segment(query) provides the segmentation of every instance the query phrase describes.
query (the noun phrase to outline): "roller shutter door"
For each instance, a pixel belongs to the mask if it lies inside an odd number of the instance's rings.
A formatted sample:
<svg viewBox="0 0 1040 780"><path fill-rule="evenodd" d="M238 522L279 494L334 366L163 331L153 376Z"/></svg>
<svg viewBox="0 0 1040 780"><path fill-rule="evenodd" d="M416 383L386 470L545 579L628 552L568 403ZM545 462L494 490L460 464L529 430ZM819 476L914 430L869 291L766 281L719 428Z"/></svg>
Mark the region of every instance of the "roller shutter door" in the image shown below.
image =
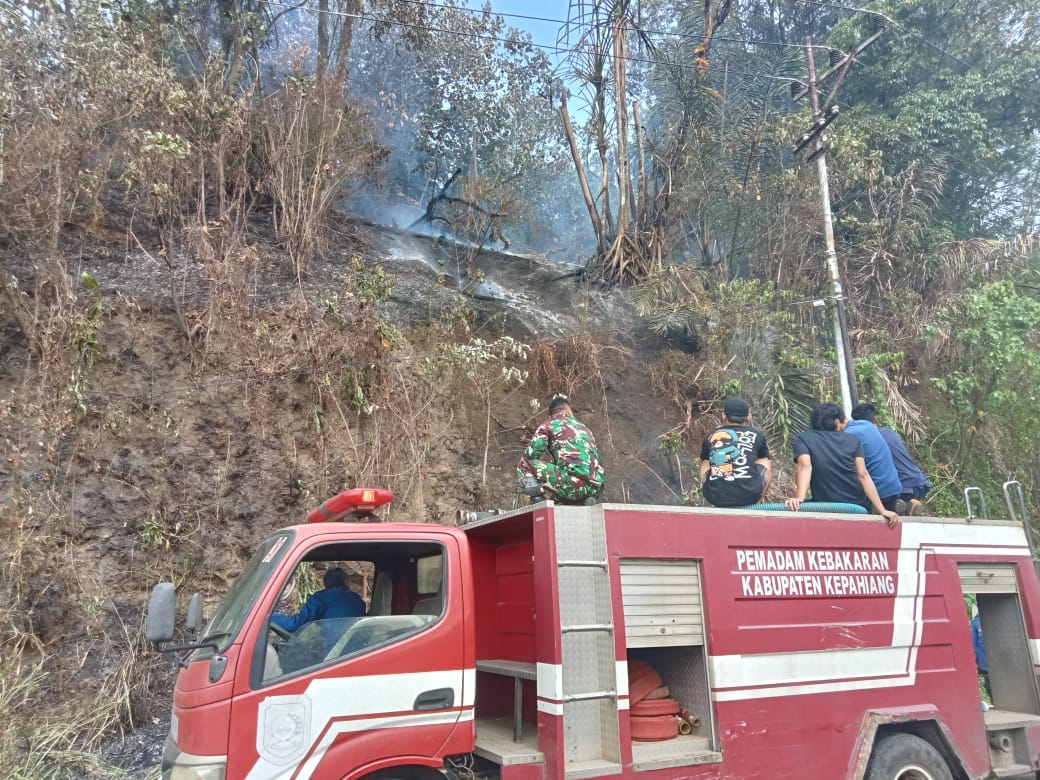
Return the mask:
<svg viewBox="0 0 1040 780"><path fill-rule="evenodd" d="M965 593L1017 593L1016 565L1012 563L960 563L958 567L962 588Z"/></svg>
<svg viewBox="0 0 1040 780"><path fill-rule="evenodd" d="M704 644L704 637L699 564L693 560L624 559L620 563L623 604L627 642L627 647L695 646Z"/></svg>

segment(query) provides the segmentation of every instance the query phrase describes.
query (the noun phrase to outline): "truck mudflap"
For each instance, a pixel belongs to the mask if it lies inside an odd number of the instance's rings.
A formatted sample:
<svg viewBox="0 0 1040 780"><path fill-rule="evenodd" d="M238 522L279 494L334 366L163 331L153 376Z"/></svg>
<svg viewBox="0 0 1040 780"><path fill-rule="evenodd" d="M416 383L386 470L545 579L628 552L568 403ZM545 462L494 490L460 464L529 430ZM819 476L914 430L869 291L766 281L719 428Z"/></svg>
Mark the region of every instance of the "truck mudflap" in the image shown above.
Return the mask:
<svg viewBox="0 0 1040 780"><path fill-rule="evenodd" d="M878 733L883 727L899 724L917 724L916 728L906 730L911 733L922 733L937 739L942 743L935 746L946 760L956 777L958 770L966 776L972 776L964 762L949 728L944 724L937 708L932 705L920 705L913 707L901 707L872 710L867 711L864 715L851 758L849 769L846 776L847 780L864 780L873 750L878 738Z"/></svg>

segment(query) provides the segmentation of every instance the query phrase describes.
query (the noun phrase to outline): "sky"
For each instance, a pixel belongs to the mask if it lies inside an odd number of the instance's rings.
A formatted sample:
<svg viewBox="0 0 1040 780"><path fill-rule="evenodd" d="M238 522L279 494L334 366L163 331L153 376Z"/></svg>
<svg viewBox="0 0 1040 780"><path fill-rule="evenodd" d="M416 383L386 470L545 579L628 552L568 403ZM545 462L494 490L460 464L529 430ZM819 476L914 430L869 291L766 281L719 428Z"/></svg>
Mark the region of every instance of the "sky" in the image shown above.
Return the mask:
<svg viewBox="0 0 1040 780"><path fill-rule="evenodd" d="M493 13L503 15L505 23L509 26L516 27L530 33L534 43L546 46L555 46L561 25L556 22L539 21L536 19L519 17L538 17L544 19L565 20L568 14L569 0L490 0ZM483 0L467 0L469 8L482 8ZM554 63L558 62L558 57L549 50L543 49Z"/></svg>

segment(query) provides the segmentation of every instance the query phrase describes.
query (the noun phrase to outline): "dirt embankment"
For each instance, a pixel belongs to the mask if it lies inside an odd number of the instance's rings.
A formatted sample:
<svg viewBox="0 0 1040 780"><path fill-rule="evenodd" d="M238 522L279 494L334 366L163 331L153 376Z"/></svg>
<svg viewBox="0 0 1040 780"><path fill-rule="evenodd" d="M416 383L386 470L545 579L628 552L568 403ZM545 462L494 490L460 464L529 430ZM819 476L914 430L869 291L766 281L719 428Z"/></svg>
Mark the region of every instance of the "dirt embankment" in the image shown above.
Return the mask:
<svg viewBox="0 0 1040 780"><path fill-rule="evenodd" d="M153 248L68 237L64 249L69 280L88 270L100 294L73 282L64 293L51 293L29 265L11 264L38 329L29 338L12 312L0 317L0 491L10 548L4 561L6 680L25 682L31 668L45 672L26 686L21 707L45 710L68 725L70 741L102 759L96 766L73 752L64 758L68 776L112 776L107 762L147 776L168 716L171 665L150 652L141 639L142 609L154 581L172 579L184 593L200 589L213 607L255 544L273 529L300 521L311 507L345 486L370 484L395 490L391 518L453 523L458 510L509 506L513 502L516 460L551 391L565 391L598 438L608 473L608 500L678 504L696 474L690 456L667 457L658 450L659 436L676 427L697 434L693 357L669 350L645 332L621 294L588 289L569 269L536 260L461 249L419 236L355 222L300 284L285 277L279 253L258 241L240 269L218 271L186 255L168 262ZM21 723L0 734L6 758L31 749L32 729ZM387 280L375 270L394 276L390 296L373 304L373 288ZM523 355L497 356L505 335L526 346ZM131 735L113 740L113 724Z"/></svg>

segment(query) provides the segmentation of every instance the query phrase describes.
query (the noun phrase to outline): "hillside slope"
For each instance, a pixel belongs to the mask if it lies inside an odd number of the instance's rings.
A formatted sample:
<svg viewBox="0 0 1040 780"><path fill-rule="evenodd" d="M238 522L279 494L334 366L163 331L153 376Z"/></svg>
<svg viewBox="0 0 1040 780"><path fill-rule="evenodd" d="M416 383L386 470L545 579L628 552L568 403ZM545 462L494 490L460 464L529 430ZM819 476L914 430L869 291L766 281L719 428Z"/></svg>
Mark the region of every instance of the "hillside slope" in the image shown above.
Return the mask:
<svg viewBox="0 0 1040 780"><path fill-rule="evenodd" d="M14 650L1 671L21 694L20 707L49 713L49 733L61 736L44 754L25 745L40 744L32 723L13 720L0 735L4 756L46 776L120 776L113 763L146 775L168 715L171 664L152 653L141 640L142 609L154 581L172 579L184 594L201 589L211 609L257 542L273 529L301 521L310 508L346 486L376 485L396 492L389 519L454 523L460 510L512 506L517 458L552 392L565 391L598 438L608 472L607 499L678 504L695 471L689 456L663 456L658 437L690 417L694 384L683 387L683 371L695 372L694 360L645 333L621 293L590 290L565 268L532 259L467 250L454 275L447 271L459 249L425 237L351 221L342 238L300 284L286 278L277 252L260 236L244 268L220 269L186 254L167 263L159 253L72 232L62 238L67 286L43 284L44 272L14 264L24 305L20 318L4 314L0 366L0 493L10 545L4 560L5 644ZM84 270L97 282L98 292L75 282ZM20 327L28 311L36 318L32 339ZM113 727L144 730L123 743ZM44 306L48 294L62 299L63 306Z"/></svg>

